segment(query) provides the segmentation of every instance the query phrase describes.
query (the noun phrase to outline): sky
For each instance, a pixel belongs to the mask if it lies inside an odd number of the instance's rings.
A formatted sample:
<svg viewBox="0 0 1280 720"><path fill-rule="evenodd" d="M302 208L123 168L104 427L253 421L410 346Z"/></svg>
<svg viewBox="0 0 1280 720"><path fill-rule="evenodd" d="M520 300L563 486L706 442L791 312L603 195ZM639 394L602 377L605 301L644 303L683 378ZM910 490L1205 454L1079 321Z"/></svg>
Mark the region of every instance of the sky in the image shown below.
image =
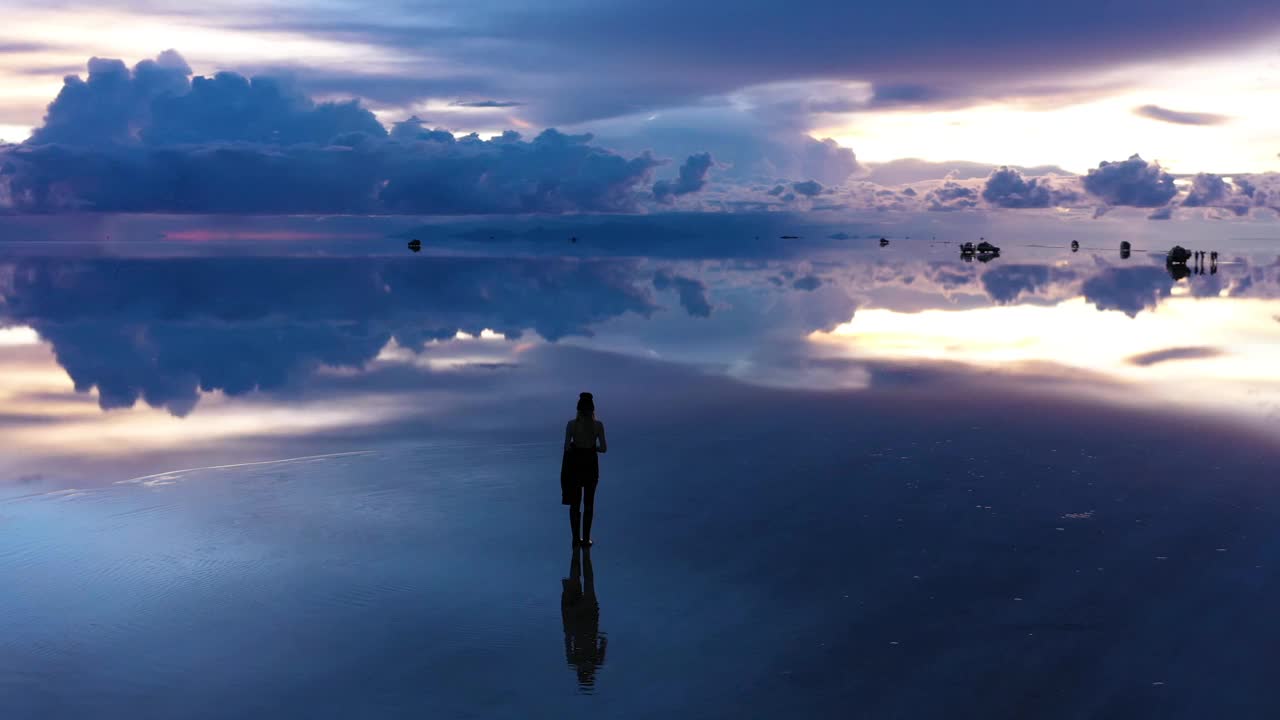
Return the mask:
<svg viewBox="0 0 1280 720"><path fill-rule="evenodd" d="M1280 131L1269 110L1280 86L1280 6L1266 0L1082 2L1044 7L1023 2L878 4L812 3L800 10L769 1L582 0L552 3L393 0L372 11L349 0L217 0L188 8L147 0L96 2L9 2L0 36L0 140L0 208L12 213L139 212L426 214L616 213L754 209L922 212L1053 210L1099 215L1123 206L1155 221L1208 212L1224 219L1274 220Z"/></svg>

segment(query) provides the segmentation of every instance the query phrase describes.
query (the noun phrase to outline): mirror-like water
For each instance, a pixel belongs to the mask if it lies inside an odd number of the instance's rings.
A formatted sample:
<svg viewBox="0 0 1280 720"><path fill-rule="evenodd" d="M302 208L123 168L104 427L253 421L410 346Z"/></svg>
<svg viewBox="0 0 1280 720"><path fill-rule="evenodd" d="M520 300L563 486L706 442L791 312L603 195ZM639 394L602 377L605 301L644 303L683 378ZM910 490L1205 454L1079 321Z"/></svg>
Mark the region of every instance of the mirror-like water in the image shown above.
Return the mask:
<svg viewBox="0 0 1280 720"><path fill-rule="evenodd" d="M1280 637L1274 613L1280 397L1280 265L1277 248L1257 241L1207 240L1189 245L1219 256L1171 268L1150 239L1123 260L1112 241L1005 239L999 258L965 258L947 240L859 237L781 244L770 238L704 254L670 241L651 254L636 253L620 242L570 248L524 239L430 241L418 255L396 242L295 244L268 255L227 245L12 242L0 255L0 489L0 693L6 717L655 717L931 717L965 708L984 717L1209 717L1239 697L1242 717L1280 712L1271 677ZM591 390L610 432L597 505L597 545L585 559L572 554L556 482L561 431L579 391Z"/></svg>

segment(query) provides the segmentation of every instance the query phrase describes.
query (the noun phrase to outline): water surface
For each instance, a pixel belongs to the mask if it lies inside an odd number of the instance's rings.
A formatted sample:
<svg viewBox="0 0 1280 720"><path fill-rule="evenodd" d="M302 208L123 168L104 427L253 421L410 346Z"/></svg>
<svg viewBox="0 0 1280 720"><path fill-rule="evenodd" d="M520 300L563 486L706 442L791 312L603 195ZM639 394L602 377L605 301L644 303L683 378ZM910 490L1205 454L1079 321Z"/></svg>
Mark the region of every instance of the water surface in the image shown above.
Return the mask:
<svg viewBox="0 0 1280 720"><path fill-rule="evenodd" d="M400 239L276 244L157 242L9 243L0 255L0 437L9 448L0 470L0 688L4 717L653 717L1272 717L1280 708L1271 677L1279 643L1275 474L1280 407L1280 262L1272 245L1207 236L1196 248L1220 251L1216 272L1170 272L1154 239L1123 260L1109 237L1072 252L1058 235L1009 238L990 262L964 261L949 238L877 241L874 232L780 244L767 230L735 244L672 240L642 254L627 240L555 244L538 235L454 237L413 255ZM559 432L580 390L591 390L609 430L591 569L599 615L583 630L561 611L573 558L555 480ZM565 644L598 628L608 653L585 674Z"/></svg>

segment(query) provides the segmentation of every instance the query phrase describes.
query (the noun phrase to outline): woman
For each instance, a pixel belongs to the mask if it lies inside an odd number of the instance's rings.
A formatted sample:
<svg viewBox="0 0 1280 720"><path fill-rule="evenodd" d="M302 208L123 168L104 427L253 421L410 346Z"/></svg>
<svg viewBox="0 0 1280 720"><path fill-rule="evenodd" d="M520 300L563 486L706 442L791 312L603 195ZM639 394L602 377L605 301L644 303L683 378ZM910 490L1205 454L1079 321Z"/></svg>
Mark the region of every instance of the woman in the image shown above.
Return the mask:
<svg viewBox="0 0 1280 720"><path fill-rule="evenodd" d="M562 504L569 506L569 514L574 545L590 546L593 515L594 497L599 477L598 453L607 452L607 446L603 424L595 418L592 393L580 393L577 405L577 416L567 423L561 474Z"/></svg>

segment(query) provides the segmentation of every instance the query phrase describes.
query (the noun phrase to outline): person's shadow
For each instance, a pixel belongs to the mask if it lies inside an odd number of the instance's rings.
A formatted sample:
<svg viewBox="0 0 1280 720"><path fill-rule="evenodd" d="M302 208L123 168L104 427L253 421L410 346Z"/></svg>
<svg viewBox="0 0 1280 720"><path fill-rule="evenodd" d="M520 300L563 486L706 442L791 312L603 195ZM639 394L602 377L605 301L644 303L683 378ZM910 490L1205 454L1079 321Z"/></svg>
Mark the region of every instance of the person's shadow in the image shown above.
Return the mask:
<svg viewBox="0 0 1280 720"><path fill-rule="evenodd" d="M579 691L590 694L594 688L596 671L604 665L608 637L599 630L600 610L594 587L594 575L589 548L575 548L571 559L570 576L562 581L563 587L561 600L565 653L568 664L576 669Z"/></svg>

